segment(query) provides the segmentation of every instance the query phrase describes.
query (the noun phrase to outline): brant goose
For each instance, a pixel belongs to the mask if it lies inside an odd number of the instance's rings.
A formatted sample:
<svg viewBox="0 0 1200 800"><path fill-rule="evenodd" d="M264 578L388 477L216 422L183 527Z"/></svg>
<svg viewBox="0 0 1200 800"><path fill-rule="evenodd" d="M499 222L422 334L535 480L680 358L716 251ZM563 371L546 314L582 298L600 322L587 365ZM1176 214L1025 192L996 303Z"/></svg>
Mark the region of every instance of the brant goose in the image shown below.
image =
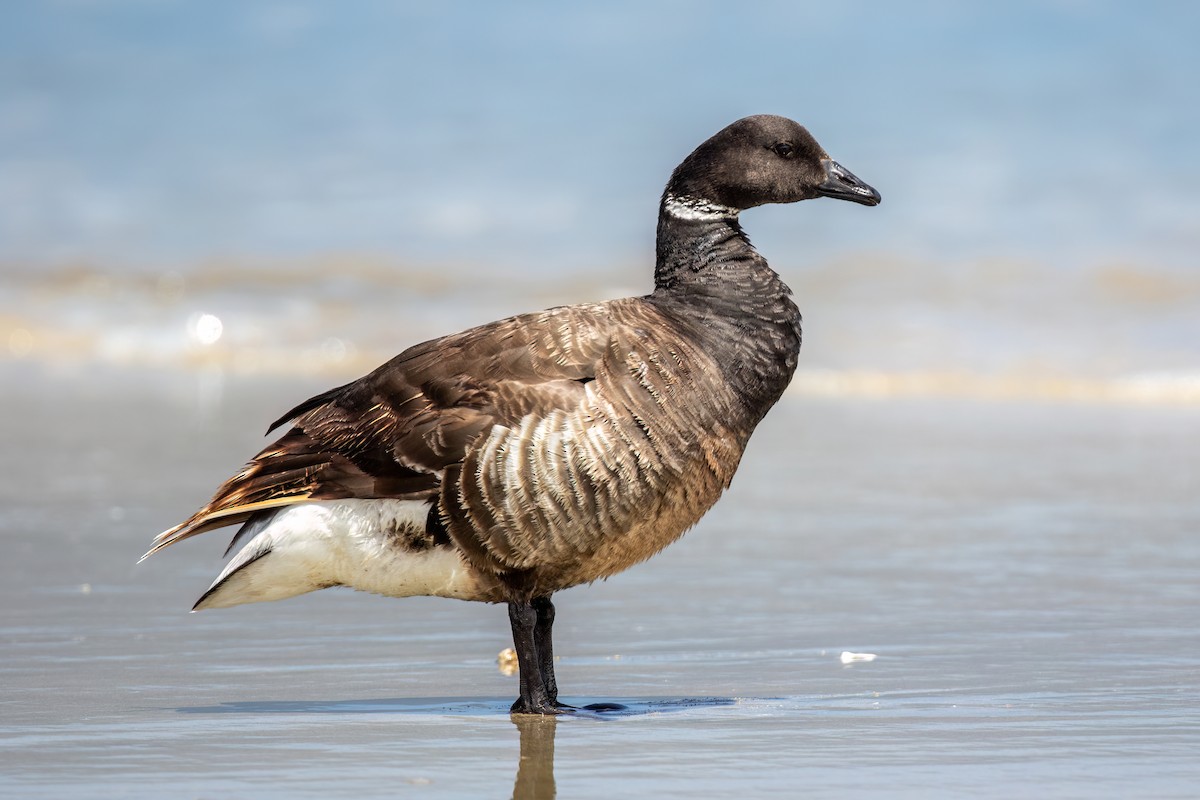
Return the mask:
<svg viewBox="0 0 1200 800"><path fill-rule="evenodd" d="M554 714L571 708L559 702L552 653L553 592L613 575L655 554L697 522L730 484L751 433L791 380L801 342L800 318L789 289L750 244L737 219L740 211L766 203L787 203L824 196L875 206L881 195L828 156L804 127L784 117L762 115L738 120L702 144L674 170L660 202L654 292L642 297L562 307L506 319L411 347L367 376L309 399L282 416L269 430L290 422L291 428L220 487L210 502L181 524L159 535L144 558L176 542L215 528L241 524L226 553L239 549L193 610L281 599L334 585L396 597L427 595L508 604L521 687L513 713Z"/></svg>

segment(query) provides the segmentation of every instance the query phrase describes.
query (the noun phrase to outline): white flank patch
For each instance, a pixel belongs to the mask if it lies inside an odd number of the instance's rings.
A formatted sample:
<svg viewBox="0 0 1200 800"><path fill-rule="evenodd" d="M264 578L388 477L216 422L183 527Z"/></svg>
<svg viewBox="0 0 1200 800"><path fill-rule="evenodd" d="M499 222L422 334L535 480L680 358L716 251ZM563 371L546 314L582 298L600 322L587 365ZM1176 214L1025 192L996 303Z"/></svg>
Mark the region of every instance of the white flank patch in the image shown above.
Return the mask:
<svg viewBox="0 0 1200 800"><path fill-rule="evenodd" d="M847 651L843 651L840 656L841 663L846 664L864 662L869 662L876 659L878 655L871 653L858 653Z"/></svg>
<svg viewBox="0 0 1200 800"><path fill-rule="evenodd" d="M214 582L218 588L196 608L225 607L247 603L283 599L330 586L342 585L369 592L396 597L427 595L472 599L475 582L455 549L438 547L415 551L406 549L404 531L424 531L430 505L416 501L382 500L337 500L306 503L285 507L241 548Z"/></svg>
<svg viewBox="0 0 1200 800"><path fill-rule="evenodd" d="M664 200L664 209L671 215L679 219L690 221L718 221L738 218L739 209L713 203L699 198L684 196L677 196L668 194Z"/></svg>

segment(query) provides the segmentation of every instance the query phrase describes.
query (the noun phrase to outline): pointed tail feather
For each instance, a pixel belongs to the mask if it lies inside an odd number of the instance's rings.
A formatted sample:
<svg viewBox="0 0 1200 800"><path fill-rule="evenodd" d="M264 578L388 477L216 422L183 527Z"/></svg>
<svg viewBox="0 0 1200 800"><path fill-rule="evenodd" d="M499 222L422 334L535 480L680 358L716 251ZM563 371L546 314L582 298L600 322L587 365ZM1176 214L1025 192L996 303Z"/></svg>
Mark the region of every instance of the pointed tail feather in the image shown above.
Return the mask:
<svg viewBox="0 0 1200 800"><path fill-rule="evenodd" d="M208 512L211 505L184 522L159 534L152 542L152 547L137 561L140 563L167 546L207 531L231 525L244 523L257 512L303 502L309 499L309 493L291 496L230 507Z"/></svg>
<svg viewBox="0 0 1200 800"><path fill-rule="evenodd" d="M275 443L266 448L219 488L210 502L182 523L159 534L139 563L165 547L209 530L245 522L258 512L307 501L319 487L319 473L332 463L334 456L315 447L311 439L301 431L294 429Z"/></svg>

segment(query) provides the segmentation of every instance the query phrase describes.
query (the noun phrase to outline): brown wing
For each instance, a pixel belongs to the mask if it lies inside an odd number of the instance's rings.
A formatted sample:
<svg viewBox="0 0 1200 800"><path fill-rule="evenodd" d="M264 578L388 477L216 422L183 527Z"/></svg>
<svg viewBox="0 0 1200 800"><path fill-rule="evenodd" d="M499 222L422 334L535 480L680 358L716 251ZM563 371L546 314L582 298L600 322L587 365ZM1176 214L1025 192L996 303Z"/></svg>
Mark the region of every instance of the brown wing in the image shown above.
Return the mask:
<svg viewBox="0 0 1200 800"><path fill-rule="evenodd" d="M434 499L446 467L461 463L472 443L498 425L510 425L531 413L577 407L605 352L613 325L607 304L564 307L511 318L412 347L363 378L312 398L281 417L271 428L293 419L294 426L219 488L211 501L183 523L158 535L146 557L175 542L212 529L245 522L258 512L309 500L348 498Z"/></svg>

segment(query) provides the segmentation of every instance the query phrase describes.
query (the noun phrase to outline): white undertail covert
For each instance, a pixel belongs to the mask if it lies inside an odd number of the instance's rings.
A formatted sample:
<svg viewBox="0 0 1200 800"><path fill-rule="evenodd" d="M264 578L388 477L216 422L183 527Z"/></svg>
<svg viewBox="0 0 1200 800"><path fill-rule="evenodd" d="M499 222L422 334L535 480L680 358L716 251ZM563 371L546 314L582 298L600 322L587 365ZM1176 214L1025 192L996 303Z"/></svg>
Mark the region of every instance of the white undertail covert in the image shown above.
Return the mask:
<svg viewBox="0 0 1200 800"><path fill-rule="evenodd" d="M424 539L430 505L426 502L377 499L348 499L307 502L283 508L244 544L214 582L195 610L283 599L320 589L338 585L392 597L427 595L474 600L474 581L456 550L443 546L414 547L412 542Z"/></svg>

